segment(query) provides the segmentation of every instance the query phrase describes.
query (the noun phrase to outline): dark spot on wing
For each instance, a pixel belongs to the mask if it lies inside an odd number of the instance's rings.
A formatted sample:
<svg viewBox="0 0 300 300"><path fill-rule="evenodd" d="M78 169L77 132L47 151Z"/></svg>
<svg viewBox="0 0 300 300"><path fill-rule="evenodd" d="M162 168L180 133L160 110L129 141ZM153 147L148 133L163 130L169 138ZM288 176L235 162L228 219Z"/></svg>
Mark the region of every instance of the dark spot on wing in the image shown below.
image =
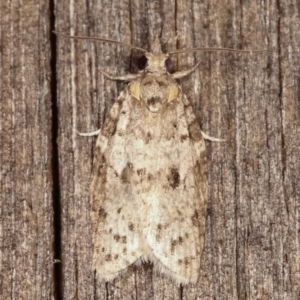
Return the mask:
<svg viewBox="0 0 300 300"><path fill-rule="evenodd" d="M107 254L105 257L105 259L107 262L112 260L111 254Z"/></svg>
<svg viewBox="0 0 300 300"><path fill-rule="evenodd" d="M137 170L137 174L139 177L143 177L144 174L145 176L146 170L145 168L142 168Z"/></svg>
<svg viewBox="0 0 300 300"><path fill-rule="evenodd" d="M116 102L115 102L118 106L118 110L120 110L122 106L124 101L125 101L125 98L123 92L119 95L119 96ZM122 93L123 95L123 97L119 97L121 96Z"/></svg>
<svg viewBox="0 0 300 300"><path fill-rule="evenodd" d="M105 120L103 126L101 130L101 134L106 137L109 138L114 134L116 129L117 119L113 118L109 113Z"/></svg>
<svg viewBox="0 0 300 300"><path fill-rule="evenodd" d="M132 231L134 230L134 224L130 222L128 226L129 230Z"/></svg>
<svg viewBox="0 0 300 300"><path fill-rule="evenodd" d="M159 242L161 241L162 237L161 231L163 227L162 224L157 224L157 231L158 231L156 235L156 241Z"/></svg>
<svg viewBox="0 0 300 300"><path fill-rule="evenodd" d="M182 245L183 243L183 237L179 236L178 239L179 244Z"/></svg>
<svg viewBox="0 0 300 300"><path fill-rule="evenodd" d="M195 119L189 124L188 129L190 138L195 141L198 141L202 139L202 135L201 132L200 127L196 119Z"/></svg>
<svg viewBox="0 0 300 300"><path fill-rule="evenodd" d="M106 219L107 215L106 211L102 208L100 208L98 213L99 219L104 220Z"/></svg>
<svg viewBox="0 0 300 300"><path fill-rule="evenodd" d="M122 243L127 243L127 237L126 236L122 236Z"/></svg>
<svg viewBox="0 0 300 300"><path fill-rule="evenodd" d="M127 254L127 249L128 248L124 247L122 252L124 253L122 254Z"/></svg>
<svg viewBox="0 0 300 300"><path fill-rule="evenodd" d="M146 136L146 141L145 139L146 143L147 144L148 144L152 138L152 136L150 132L148 132Z"/></svg>
<svg viewBox="0 0 300 300"><path fill-rule="evenodd" d="M185 258L185 265L188 266L189 266L190 262L190 259L189 258Z"/></svg>
<svg viewBox="0 0 300 300"><path fill-rule="evenodd" d="M116 234L114 236L114 241L115 239L117 243L120 239L120 235Z"/></svg>
<svg viewBox="0 0 300 300"><path fill-rule="evenodd" d="M148 181L151 181L154 177L150 172L147 177Z"/></svg>
<svg viewBox="0 0 300 300"><path fill-rule="evenodd" d="M100 178L104 183L106 178L106 177L103 173L105 172L106 168L106 159L104 155L102 155L99 159L96 157L96 161L98 159L99 163L98 165L95 165L95 169L97 166L97 172L98 178Z"/></svg>
<svg viewBox="0 0 300 300"><path fill-rule="evenodd" d="M182 259L178 259L178 263L180 266L183 262L183 260Z"/></svg>
<svg viewBox="0 0 300 300"><path fill-rule="evenodd" d="M191 218L193 226L198 227L199 223L199 214L197 210L195 210L194 214Z"/></svg>
<svg viewBox="0 0 300 300"><path fill-rule="evenodd" d="M188 100L186 101L183 100L185 110L189 109L190 107L191 109L191 105Z"/></svg>
<svg viewBox="0 0 300 300"><path fill-rule="evenodd" d="M118 259L119 255L117 253L115 256L114 254L114 258L115 260Z"/></svg>
<svg viewBox="0 0 300 300"><path fill-rule="evenodd" d="M167 176L168 181L171 187L174 189L179 186L180 182L180 176L178 172L178 169L174 167L175 168L170 168L169 174Z"/></svg>
<svg viewBox="0 0 300 300"><path fill-rule="evenodd" d="M131 176L133 172L133 164L131 163L127 163L126 167L123 170L121 174L121 178L123 183L130 183Z"/></svg>
<svg viewBox="0 0 300 300"><path fill-rule="evenodd" d="M171 253L174 254L177 243L177 241L175 240L171 240Z"/></svg>
<svg viewBox="0 0 300 300"><path fill-rule="evenodd" d="M117 212L119 215L121 211L122 209L123 208L118 208Z"/></svg>
<svg viewBox="0 0 300 300"><path fill-rule="evenodd" d="M111 133L112 136L115 135L116 131L116 127L117 129L116 125L114 129Z"/></svg>

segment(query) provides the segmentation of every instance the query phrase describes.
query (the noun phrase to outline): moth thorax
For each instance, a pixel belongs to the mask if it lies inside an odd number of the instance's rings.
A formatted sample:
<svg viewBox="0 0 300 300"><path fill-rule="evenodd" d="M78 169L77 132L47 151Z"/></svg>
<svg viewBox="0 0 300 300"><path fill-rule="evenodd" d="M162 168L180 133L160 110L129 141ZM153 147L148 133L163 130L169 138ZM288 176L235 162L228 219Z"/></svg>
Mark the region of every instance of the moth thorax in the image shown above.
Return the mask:
<svg viewBox="0 0 300 300"><path fill-rule="evenodd" d="M172 82L171 78L167 74L163 75L152 74L148 74L140 81L140 98L145 104L149 111L155 113L161 110L164 105L168 102L170 102L176 99L178 95L179 91L176 82Z"/></svg>

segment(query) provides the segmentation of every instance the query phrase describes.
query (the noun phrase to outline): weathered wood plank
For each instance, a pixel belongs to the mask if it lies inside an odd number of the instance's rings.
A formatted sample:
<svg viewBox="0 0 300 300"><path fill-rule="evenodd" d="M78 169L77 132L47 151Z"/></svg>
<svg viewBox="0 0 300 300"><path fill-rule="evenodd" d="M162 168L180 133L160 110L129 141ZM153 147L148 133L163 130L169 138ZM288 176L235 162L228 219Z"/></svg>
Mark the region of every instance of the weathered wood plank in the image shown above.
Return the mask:
<svg viewBox="0 0 300 300"><path fill-rule="evenodd" d="M53 269L53 199L52 168L52 128L50 55L50 45L49 8L48 3L31 0L24 3L16 1L2 1L0 12L1 25L0 32L1 45L0 68L0 92L1 96L0 107L0 197L1 201L0 224L0 299L50 299L54 296Z"/></svg>
<svg viewBox="0 0 300 300"><path fill-rule="evenodd" d="M183 54L175 57L177 68L183 69L201 60L201 65L195 73L181 81L183 90L191 102L203 130L210 135L226 139L224 143L207 142L209 166L209 199L205 248L202 257L202 267L198 284L181 288L154 274L150 265L130 269L129 273L109 284L100 284L95 280L91 271L91 232L89 214L89 189L95 138L83 138L76 135L76 130L83 131L95 130L101 126L106 115L124 84L111 82L101 75L100 68L114 74L122 74L136 70L133 63L138 54L130 55L130 50L112 45L85 41L74 41L58 38L58 63L59 149L62 210L62 245L64 292L64 299L287 299L296 299L300 297L299 265L299 178L299 75L299 7L292 2L276 3L213 1L155 1L90 1L86 3L58 2L56 10L57 30L71 34L108 37L150 49L150 39L161 18L161 39L164 50L205 46L245 49L270 49L268 53L247 55L227 53L209 53Z"/></svg>
<svg viewBox="0 0 300 300"><path fill-rule="evenodd" d="M93 152L94 139L77 137L76 130L92 130L101 126L105 116L124 84L109 82L99 71L100 67L119 74L135 71L134 60L138 55L134 52L132 60L128 49L95 43L59 39L57 56L59 131L58 143L60 176L62 224L63 298L68 299L294 299L300 298L299 241L300 118L299 113L299 7L292 2L276 3L247 3L199 1L155 2L146 1L70 3L66 1L57 3L56 17L58 30L71 33L104 36L132 43L149 49L152 33L162 26L161 39L164 50L202 46L221 46L248 49L267 48L271 51L263 55L242 55L224 53L181 55L177 57L177 68L191 66L197 60L202 60L201 67L192 75L182 81L183 90L191 101L203 130L211 135L226 138L226 143L208 143L210 193L205 246L198 285L181 288L153 273L151 265L131 268L127 274L108 284L98 284L90 270L91 256L91 237L89 215L89 189ZM53 268L53 230L52 207L59 192L52 193L52 162L55 156L52 146L52 133L53 123L51 106L50 71L50 44L49 7L32 0L23 5L14 2L1 5L1 108L0 131L1 183L1 299L49 299L54 295Z"/></svg>

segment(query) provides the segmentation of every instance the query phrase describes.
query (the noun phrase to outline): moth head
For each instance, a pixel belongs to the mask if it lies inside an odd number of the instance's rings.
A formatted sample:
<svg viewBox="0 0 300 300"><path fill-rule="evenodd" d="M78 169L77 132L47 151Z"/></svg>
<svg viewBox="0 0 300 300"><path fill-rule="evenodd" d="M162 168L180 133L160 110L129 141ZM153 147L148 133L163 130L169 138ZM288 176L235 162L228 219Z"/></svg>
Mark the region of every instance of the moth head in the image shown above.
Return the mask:
<svg viewBox="0 0 300 300"><path fill-rule="evenodd" d="M170 58L168 54L162 54L164 53L157 54L149 53L151 52L146 52L145 54L138 59L137 64L139 70L144 71L151 73L157 73L155 72L164 73L173 73L173 63L171 58Z"/></svg>
<svg viewBox="0 0 300 300"><path fill-rule="evenodd" d="M66 37L74 39L85 39L94 40L121 45L129 48L137 50L145 54L138 60L138 68L145 71L149 72L153 72L173 73L173 62L169 56L174 54L187 53L202 51L221 51L241 53L267 52L265 50L244 50L224 48L210 48L202 47L186 49L173 51L166 54L162 53L158 36L155 36L154 40L151 46L152 53L142 48L134 46L130 44L106 38L102 38L83 36L71 36L60 33L53 31L57 35Z"/></svg>

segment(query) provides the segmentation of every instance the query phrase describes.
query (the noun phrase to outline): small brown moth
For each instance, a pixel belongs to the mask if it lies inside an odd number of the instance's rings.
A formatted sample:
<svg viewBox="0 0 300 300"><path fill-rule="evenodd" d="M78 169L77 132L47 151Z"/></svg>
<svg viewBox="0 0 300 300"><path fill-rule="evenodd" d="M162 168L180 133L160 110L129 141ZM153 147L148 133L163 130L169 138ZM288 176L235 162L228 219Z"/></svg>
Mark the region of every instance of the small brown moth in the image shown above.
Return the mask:
<svg viewBox="0 0 300 300"><path fill-rule="evenodd" d="M97 271L100 280L110 281L126 270L129 265L151 261L156 272L164 274L179 284L195 283L198 278L204 241L208 186L205 144L204 139L192 108L176 80L190 74L197 68L198 64L188 70L172 73L170 54L203 50L213 51L218 50L249 52L222 48L217 49L199 48L172 52L168 54L162 53L158 38L154 41L153 53L131 45L107 39L69 36L73 38L97 39L107 42L116 43L142 51L144 55L139 60L140 73L121 76L112 76L103 72L109 79L130 81L126 89L122 91L106 118L101 130L86 135L98 134L95 151L94 174L91 186L91 213L93 236L93 264L92 269Z"/></svg>

